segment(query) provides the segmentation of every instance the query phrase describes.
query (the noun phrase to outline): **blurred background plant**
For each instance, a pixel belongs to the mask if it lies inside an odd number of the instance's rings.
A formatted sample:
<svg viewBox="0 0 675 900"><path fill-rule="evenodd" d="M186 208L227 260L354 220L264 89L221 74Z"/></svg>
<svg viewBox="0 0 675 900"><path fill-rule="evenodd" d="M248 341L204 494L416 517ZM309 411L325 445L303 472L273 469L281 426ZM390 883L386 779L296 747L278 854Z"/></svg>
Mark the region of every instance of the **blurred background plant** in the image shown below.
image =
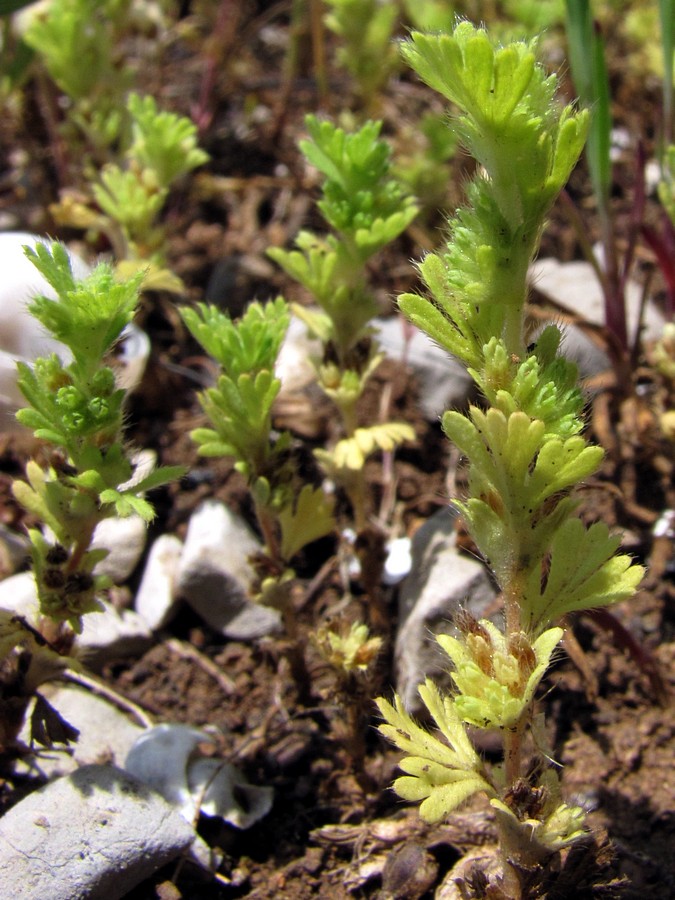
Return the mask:
<svg viewBox="0 0 675 900"><path fill-rule="evenodd" d="M359 426L357 406L368 381L382 358L370 324L379 309L368 281L367 262L398 237L415 218L418 206L392 174L389 145L379 137L381 124L369 120L358 130L349 134L332 123L309 115L305 122L310 136L299 144L307 162L316 167L323 178L317 207L333 231L324 236L304 229L296 238L294 250L271 248L268 255L305 288L317 308L294 303L292 309L322 345L322 355L315 362L319 386L335 404L341 416L344 436L332 449L316 451L318 460L349 496L356 532L364 532L368 523L363 472L366 457L377 450L391 451L396 445L413 436L410 426L392 421Z"/></svg>

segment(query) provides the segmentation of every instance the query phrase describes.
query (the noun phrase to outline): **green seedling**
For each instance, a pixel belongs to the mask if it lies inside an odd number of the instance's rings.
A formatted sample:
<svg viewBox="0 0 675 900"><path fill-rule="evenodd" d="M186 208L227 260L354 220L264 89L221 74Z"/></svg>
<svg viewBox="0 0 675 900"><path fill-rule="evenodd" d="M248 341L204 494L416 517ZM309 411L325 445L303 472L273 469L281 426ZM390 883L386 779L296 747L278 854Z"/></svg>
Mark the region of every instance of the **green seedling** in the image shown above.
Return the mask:
<svg viewBox="0 0 675 900"><path fill-rule="evenodd" d="M621 542L600 523L585 527L576 516L575 486L596 472L604 456L601 448L589 445L582 434L584 400L578 386L576 366L560 355L560 330L548 325L530 346L525 344L524 321L528 266L536 251L545 216L581 153L588 128L588 113L556 104L556 80L537 63L534 44L518 41L498 48L484 31L464 21L451 33L431 36L415 33L401 49L410 66L459 110L454 126L481 169L468 188L468 204L451 219L448 245L418 265L429 295L403 294L398 303L410 320L465 363L484 396L485 407L472 406L467 416L448 410L441 420L446 433L468 460L468 497L457 504L473 538L499 583L504 601L504 628L462 613L456 620L456 634L438 638L453 665L454 693L444 697L431 680L420 688L420 695L440 732L438 737L415 723L399 701L377 700L385 721L380 730L406 754L394 788L403 799L421 801L420 813L428 822L443 820L465 799L480 791L487 796L495 812L504 865L501 889L514 898L521 895L520 873L583 837L583 811L561 799L558 776L550 766L539 715L535 713L538 688L563 634L561 619L571 612L609 605L632 596L643 570L617 551ZM503 740L504 765L489 767L472 747L465 726L497 732ZM537 763L526 775L523 741L530 734Z"/></svg>
<svg viewBox="0 0 675 900"><path fill-rule="evenodd" d="M68 122L75 132L83 135L90 150L100 159L120 136L125 123L123 113L125 95L130 86L130 73L122 64L117 52L120 37L129 18L130 0L55 0L33 18L24 36L25 44L33 50L51 79L69 99Z"/></svg>
<svg viewBox="0 0 675 900"><path fill-rule="evenodd" d="M34 625L6 610L0 610L0 661L3 667L0 688L0 750L12 748L31 699L36 700L30 722L32 739L47 746L76 739L77 734L36 690L41 684L81 665L71 654L75 637L82 629L83 616L102 610L101 599L112 581L96 571L96 565L108 555L107 549L91 547L96 527L107 517L137 515L149 523L155 513L144 493L182 476L183 467L161 467L144 475L135 471L136 465L126 446L124 424L125 390L117 386L111 353L133 316L138 300L141 275L119 284L111 268L100 264L85 281L75 282L66 250L57 243L50 249L39 243L35 249L26 248L26 254L58 295L55 300L39 295L29 305L29 310L64 347L64 354L37 359L33 365L18 362L18 385L28 405L17 413L18 421L32 430L42 446L40 455L46 462L28 461L25 480L14 481L13 494L37 524L28 530L39 609Z"/></svg>
<svg viewBox="0 0 675 900"><path fill-rule="evenodd" d="M334 718L333 729L346 750L356 777L361 780L364 788L371 787L365 775L364 768L367 728L371 705L373 673L376 661L383 648L383 642L380 637L372 636L364 623L353 623L348 626L342 623L332 623L320 627L310 634L310 639L329 668L332 676L326 698L335 701L338 715Z"/></svg>
<svg viewBox="0 0 675 900"><path fill-rule="evenodd" d="M137 477L124 440L124 404L126 392L117 386L114 371L107 362L125 327L131 322L138 300L141 275L119 284L109 266L101 265L83 282L75 282L65 248L56 243L51 251L39 243L35 250L27 248L25 252L57 294L56 301L38 295L28 308L52 336L64 344L72 358L68 363L55 354L35 361L34 365L18 362L18 385L28 404L16 416L45 445L49 461L45 467L31 460L26 467L27 481L15 481L13 488L16 499L51 532L50 537L38 528L30 529L31 552L41 616L57 626L66 625L79 634L84 614L100 610L100 593L110 582L95 572L95 565L107 555L107 549L90 549L94 531L106 517L136 515L149 522L155 514L144 493L176 479L185 471L180 467L160 467L144 477Z"/></svg>
<svg viewBox="0 0 675 900"><path fill-rule="evenodd" d="M298 235L295 250L271 249L268 254L292 277L307 289L320 309L311 309L295 304L292 309L322 343L323 357L315 362L319 385L340 410L345 436L333 449L316 453L322 464L345 490L351 502L357 531L366 528L365 488L362 471L367 455L378 449L387 451L414 435L407 424L391 422L365 427L358 426L357 405L369 378L382 358L369 326L378 309L367 279L366 264L375 254L401 234L417 214L417 206L390 172L390 148L379 136L381 124L370 121L352 135L330 123L308 115L306 122L310 137L299 144L306 160L317 168L324 177L318 208L333 231L324 237L305 230Z"/></svg>
<svg viewBox="0 0 675 900"><path fill-rule="evenodd" d="M25 41L66 99L67 118L60 133L53 135L55 145L61 147L60 138L85 159L79 166L85 183L84 190L63 189L60 201L49 210L57 223L63 227L85 229L94 240L105 234L116 257L119 276L124 279L142 270L145 274L144 288L182 292L182 282L166 268L164 256L166 237L159 218L172 187L179 179L207 161L208 155L197 147L197 129L188 118L159 109L154 98L131 92L135 73L122 64L121 42L129 27L130 0L54 0L44 14L37 14L26 30ZM78 146L78 137L84 140L84 153Z"/></svg>
<svg viewBox="0 0 675 900"><path fill-rule="evenodd" d="M208 155L197 146L196 126L186 117L158 109L154 98L131 93L128 98L127 106L131 132L131 140L122 163L107 163L90 183L91 203L84 203L66 193L59 204L52 207L53 216L61 225L86 229L97 234L106 234L115 252L118 273L123 279L143 270L146 289L182 291L180 280L166 268L164 259L165 233L159 219L171 188L176 181L207 161Z"/></svg>
<svg viewBox="0 0 675 900"><path fill-rule="evenodd" d="M231 456L236 468L246 479L253 501L258 524L264 541L264 553L253 563L258 577L251 591L259 600L281 610L291 647L291 659L298 682L306 681L302 650L299 646L290 589L294 578L291 560L308 544L335 530L332 500L320 488L301 480L293 456L292 438L289 433L274 435L272 427L272 409L281 385L274 372L278 354L289 323L289 312L285 302L280 298L267 304L252 303L239 321L234 322L215 307L201 304L196 309L182 308L181 315L192 335L221 368L216 384L200 393L199 400L211 426L193 430L192 437L203 456Z"/></svg>
<svg viewBox="0 0 675 900"><path fill-rule="evenodd" d="M380 91L399 64L399 58L392 39L397 26L400 11L397 4L380 0L326 0L328 11L325 16L326 27L341 39L341 46L337 49L336 62L346 70L354 82L359 100L366 110L371 110L375 107Z"/></svg>

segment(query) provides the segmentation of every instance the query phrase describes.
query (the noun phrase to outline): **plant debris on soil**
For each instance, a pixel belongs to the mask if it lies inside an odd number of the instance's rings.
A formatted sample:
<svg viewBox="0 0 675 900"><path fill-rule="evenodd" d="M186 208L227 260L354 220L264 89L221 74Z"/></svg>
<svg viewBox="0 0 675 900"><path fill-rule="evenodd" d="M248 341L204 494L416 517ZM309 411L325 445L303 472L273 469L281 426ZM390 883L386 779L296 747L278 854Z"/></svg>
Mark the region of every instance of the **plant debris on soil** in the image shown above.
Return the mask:
<svg viewBox="0 0 675 900"><path fill-rule="evenodd" d="M390 791L399 756L377 733L375 710L365 729L365 773L354 772L340 737L340 713L334 708L324 664L310 649L311 697L298 699L281 636L244 643L222 638L184 608L141 658L108 661L101 676L156 720L213 726L221 736L224 755L242 769L252 783L275 788L272 812L246 832L207 818L198 825L201 835L224 855L216 876L188 863L168 866L128 895L134 900L162 897L301 900L309 897L431 899L454 863L467 853L477 861L465 874L466 896L480 896L481 861L489 860L495 838L488 805L475 801L441 826L428 826ZM636 897L666 900L675 896L675 707L669 699L675 680L675 562L671 535L656 538L653 526L665 510L675 508L673 445L659 432L657 410L675 402L644 356L631 386L608 377L589 397L590 434L608 450L602 471L580 491L583 518L603 521L624 533L624 547L649 568L636 599L612 610L630 644L600 616L585 613L566 622L569 639L550 676L546 707L565 797L588 810L589 839L542 873L531 873L530 897ZM321 109L310 62L303 62L288 86L284 73L289 24L287 4L242 3L223 39L222 60L205 104L200 142L211 161L173 195L166 213L170 266L185 283L188 300L212 299L237 316L253 298L305 299L264 254L271 245L288 245L312 216L313 182L297 150L306 111L338 115L350 88L345 74L331 69L329 93ZM188 466L187 477L152 496L158 513L151 532L184 535L190 514L206 497L223 500L255 526L245 483L228 460L200 459L188 432L202 421L196 395L207 366L180 321L171 295L145 294L138 322L152 338L152 354L143 382L129 404L129 434L135 446L155 449L162 464ZM449 446L438 423L426 423L417 408L418 384L402 361L383 362L362 404L364 422L388 390L395 417L413 423L418 437L396 454L393 475L375 458L367 466L370 513L375 516L394 479L398 529L407 534L448 502ZM45 85L33 80L25 86L25 111L0 120L3 167L0 182L0 214L11 226L72 240L82 235L59 232L48 212L64 185L53 162L49 128L43 113ZM297 612L304 633L328 620L369 620L369 608L358 584L345 585L331 541L324 541L301 560ZM190 113L205 83L198 41L176 41L166 48L145 89L182 113ZM370 267L383 310L392 312L395 295L415 284L414 260L440 239L443 214L434 221L412 228ZM653 139L657 91L612 54L616 121L647 142ZM438 100L403 73L388 85L377 112L395 146L401 120L411 125ZM33 446L23 435L0 438L0 515L4 524L19 530L26 519L11 495L11 480L20 477ZM296 408L280 409L277 423L312 448L332 438L332 408L312 395ZM562 210L556 207L541 252L562 260L581 258L579 243ZM373 696L392 689L391 650L397 622L396 589L386 588L387 646L373 683ZM616 167L613 194L621 226L632 199L632 168L622 161ZM583 161L573 176L570 193L594 227L588 178ZM466 161L459 155L448 164L448 210L460 199ZM0 785L0 811L5 811L29 789L6 773ZM654 261L645 250L637 263L643 277L656 271ZM78 184L77 159L69 159L69 172ZM206 13L196 24L206 35L210 19ZM659 300L658 273L650 283Z"/></svg>

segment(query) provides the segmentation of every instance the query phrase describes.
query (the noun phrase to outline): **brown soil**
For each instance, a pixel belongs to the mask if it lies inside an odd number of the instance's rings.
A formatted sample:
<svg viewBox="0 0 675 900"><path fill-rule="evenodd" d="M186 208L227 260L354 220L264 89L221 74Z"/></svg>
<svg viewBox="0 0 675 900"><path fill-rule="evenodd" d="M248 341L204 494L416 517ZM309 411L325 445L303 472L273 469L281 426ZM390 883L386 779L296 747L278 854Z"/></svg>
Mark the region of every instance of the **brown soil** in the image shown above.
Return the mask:
<svg viewBox="0 0 675 900"><path fill-rule="evenodd" d="M224 640L184 610L143 658L110 662L102 673L116 689L160 720L213 725L222 732L224 750L255 783L274 786L275 806L266 818L245 833L205 819L199 830L224 856L215 877L186 864L164 870L128 895L135 900L163 897L298 900L313 897L427 900L462 854L489 846L495 837L486 807L473 804L442 827L427 827L389 791L398 756L378 737L372 710L365 724L365 771L353 771L328 675L310 650L311 695L299 701L281 638L247 644ZM653 523L674 500L672 448L659 433L655 412L672 398L643 359L633 385L607 378L589 408L593 436L609 450L603 472L582 490L583 515L623 529L627 549L651 568L636 599L612 611L623 632L605 617L583 615L568 624L575 643L553 670L545 706L566 794L586 806L594 832L587 844L532 879L531 897L668 898L675 896L675 791L675 711L667 696L675 680L675 569L670 538L654 539ZM319 107L310 64L301 63L286 95L283 73L287 17L276 5L243 4L220 36L224 59L201 111L205 125L201 141L212 160L199 177L176 193L167 212L171 266L185 281L190 300L210 295L236 314L253 298L299 294L263 255L271 244L289 244L301 225L319 225L311 207L312 187L296 149L304 113ZM199 372L198 352L181 326L171 297L146 295L140 320L153 339L153 354L146 376L130 407L130 433L135 444L156 449L163 463L189 465L190 475L154 497L159 515L152 531L183 534L191 511L207 496L224 500L253 521L244 483L227 461L199 460L187 432L201 419L190 371ZM0 140L6 165L0 185L0 209L11 212L14 227L59 234L46 211L62 186L63 171L55 163L43 84L26 84L26 114L1 123ZM393 410L416 425L417 441L398 453L393 473L398 523L408 533L445 503L449 448L437 425L426 424L416 410L416 385L404 366L391 361L381 366L361 410L365 422L389 385ZM348 600L333 558L335 545L325 540L301 561L298 596L299 621L304 632L331 617L369 618L367 597L356 583ZM204 53L196 41L179 40L163 53L155 79L159 96L186 113L203 85ZM383 304L415 281L409 261L437 241L437 219L414 229L371 268ZM646 140L652 139L656 91L629 75L619 82L620 60L611 58L620 89L614 117ZM401 121L412 122L437 99L407 76L387 89L377 113L395 142ZM331 412L312 397L297 409L280 410L279 423L316 447L330 438ZM0 480L2 521L18 527L23 517L8 492L11 479L20 475L27 452L21 441L4 442ZM578 242L561 209L555 209L542 251L566 259L580 257ZM388 648L371 690L388 692L392 679L390 657L397 616L396 591L385 593ZM631 202L631 166L625 161L616 166L615 196L621 229ZM371 512L378 513L391 479L378 460L368 464ZM570 193L593 224L593 206L583 163L573 175ZM327 111L337 114L350 89L344 75L332 69ZM450 184L459 184L465 163L460 156L449 166ZM640 250L639 271L644 274L656 269L647 251ZM66 155L66 175L78 184L77 161ZM4 784L5 809L16 797L11 781ZM447 205L459 199L451 189Z"/></svg>

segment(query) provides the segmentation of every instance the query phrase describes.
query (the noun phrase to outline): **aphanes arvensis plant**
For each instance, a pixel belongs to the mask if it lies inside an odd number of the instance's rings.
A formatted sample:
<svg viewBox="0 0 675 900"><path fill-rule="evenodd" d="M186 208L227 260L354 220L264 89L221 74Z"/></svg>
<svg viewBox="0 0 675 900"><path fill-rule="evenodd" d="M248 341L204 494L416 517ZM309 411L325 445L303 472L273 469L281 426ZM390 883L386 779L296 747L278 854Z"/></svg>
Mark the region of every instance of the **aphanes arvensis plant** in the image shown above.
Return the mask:
<svg viewBox="0 0 675 900"><path fill-rule="evenodd" d="M441 821L473 794L484 793L494 810L504 871L493 896L521 897L526 873L584 837L584 811L562 799L559 777L545 743L543 718L538 707L539 687L563 636L563 618L572 612L610 605L632 596L643 570L619 551L620 541L600 522L587 527L577 515L576 487L599 469L604 452L584 439L584 402L575 365L560 355L560 328L550 324L527 345L524 325L528 267L536 251L546 215L579 157L587 131L588 114L555 101L556 80L537 62L533 43L519 42L497 47L484 30L462 21L451 34L413 34L402 46L404 57L421 78L453 104L453 126L480 167L467 189L467 204L450 220L448 244L418 264L427 293L401 295L399 307L411 321L464 363L482 393L483 403L471 406L467 415L447 410L442 419L443 430L468 461L468 496L456 503L477 546L501 588L504 610L502 626L461 613L456 617L455 632L437 638L452 663L453 692L444 696L430 678L418 690L438 731L430 731L413 721L399 698L377 700L384 721L379 730L405 753L394 789L403 799L421 802L420 813L429 822ZM488 766L471 742L467 727L499 733L503 743L503 763Z"/></svg>

